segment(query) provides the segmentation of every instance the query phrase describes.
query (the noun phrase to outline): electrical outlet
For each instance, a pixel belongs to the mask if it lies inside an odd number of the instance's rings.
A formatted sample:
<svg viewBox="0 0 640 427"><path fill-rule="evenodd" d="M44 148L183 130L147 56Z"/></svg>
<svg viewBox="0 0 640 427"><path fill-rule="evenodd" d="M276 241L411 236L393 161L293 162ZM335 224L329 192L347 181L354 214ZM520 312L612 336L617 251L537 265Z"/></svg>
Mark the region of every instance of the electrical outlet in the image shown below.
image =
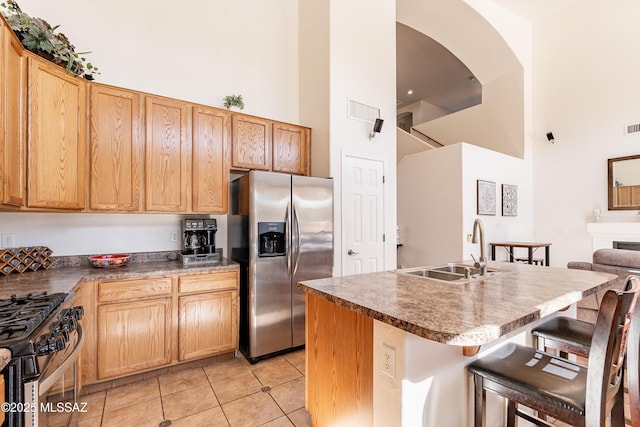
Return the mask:
<svg viewBox="0 0 640 427"><path fill-rule="evenodd" d="M382 371L391 377L395 379L395 348L383 343L382 346Z"/></svg>
<svg viewBox="0 0 640 427"><path fill-rule="evenodd" d="M1 235L1 239L2 247L5 248L11 248L15 246L14 235L13 233L7 233Z"/></svg>
<svg viewBox="0 0 640 427"><path fill-rule="evenodd" d="M170 236L171 243L172 242L177 242L178 240L178 231L174 230L172 230Z"/></svg>

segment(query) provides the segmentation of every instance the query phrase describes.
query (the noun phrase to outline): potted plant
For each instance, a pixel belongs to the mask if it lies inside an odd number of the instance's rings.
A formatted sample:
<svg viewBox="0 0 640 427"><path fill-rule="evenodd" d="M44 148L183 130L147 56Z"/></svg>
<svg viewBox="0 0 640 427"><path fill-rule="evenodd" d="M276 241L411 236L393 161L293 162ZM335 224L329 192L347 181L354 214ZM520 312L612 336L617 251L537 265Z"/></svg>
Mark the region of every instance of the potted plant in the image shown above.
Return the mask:
<svg viewBox="0 0 640 427"><path fill-rule="evenodd" d="M58 26L51 27L47 22L42 19L33 17L23 12L14 0L8 0L0 4L0 11L24 47L28 50L54 63L63 67L68 71L89 80L93 80L95 75L100 71L83 56L80 56L90 52L75 52L75 48L64 34L56 31Z"/></svg>
<svg viewBox="0 0 640 427"><path fill-rule="evenodd" d="M228 95L230 96L225 96L223 99L224 103L224 107L228 109L231 109L231 107L236 107L241 110L244 109L244 103L242 97L242 95Z"/></svg>

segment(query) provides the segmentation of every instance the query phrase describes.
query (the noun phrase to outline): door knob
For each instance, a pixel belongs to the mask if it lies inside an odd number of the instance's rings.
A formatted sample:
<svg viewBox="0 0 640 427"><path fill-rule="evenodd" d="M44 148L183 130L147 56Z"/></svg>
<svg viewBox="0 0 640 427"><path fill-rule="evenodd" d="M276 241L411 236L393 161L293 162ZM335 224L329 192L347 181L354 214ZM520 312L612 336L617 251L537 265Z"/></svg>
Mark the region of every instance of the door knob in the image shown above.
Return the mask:
<svg viewBox="0 0 640 427"><path fill-rule="evenodd" d="M347 253L349 254L347 255L356 255L360 253L355 251L354 251L350 249L349 249Z"/></svg>

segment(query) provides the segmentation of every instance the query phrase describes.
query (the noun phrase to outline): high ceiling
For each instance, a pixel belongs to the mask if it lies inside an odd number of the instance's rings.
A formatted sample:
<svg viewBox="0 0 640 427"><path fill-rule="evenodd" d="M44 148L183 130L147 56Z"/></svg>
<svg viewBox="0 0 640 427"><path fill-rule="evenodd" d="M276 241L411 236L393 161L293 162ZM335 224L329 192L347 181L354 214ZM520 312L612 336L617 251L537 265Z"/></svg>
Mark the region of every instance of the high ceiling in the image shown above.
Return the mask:
<svg viewBox="0 0 640 427"><path fill-rule="evenodd" d="M397 107L401 108L420 99L452 112L463 109L481 102L481 84L473 77L473 73L449 51L431 38L400 23L396 23L397 75ZM548 14L577 0L491 0L496 4L532 23ZM412 95L407 94L409 90L413 91Z"/></svg>
<svg viewBox="0 0 640 427"><path fill-rule="evenodd" d="M451 112L457 111L481 103L482 88L469 69L456 57L448 50L440 44L422 33L400 23L396 23L397 107L401 108L419 100L423 100Z"/></svg>

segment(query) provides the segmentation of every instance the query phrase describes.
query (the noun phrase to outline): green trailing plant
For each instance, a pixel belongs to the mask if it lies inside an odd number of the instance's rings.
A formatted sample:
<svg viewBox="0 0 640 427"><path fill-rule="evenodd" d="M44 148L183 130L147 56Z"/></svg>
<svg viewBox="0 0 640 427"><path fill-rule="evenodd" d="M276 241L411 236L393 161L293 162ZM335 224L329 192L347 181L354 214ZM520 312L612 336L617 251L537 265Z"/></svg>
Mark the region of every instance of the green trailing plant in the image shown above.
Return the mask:
<svg viewBox="0 0 640 427"><path fill-rule="evenodd" d="M229 109L233 106L237 107L242 110L243 108L244 110L244 102L242 98L242 95L228 95L230 96L225 96L223 99L225 108Z"/></svg>
<svg viewBox="0 0 640 427"><path fill-rule="evenodd" d="M23 12L14 0L8 0L0 4L0 11L25 48L30 51L54 63L63 67L68 71L89 80L93 80L95 75L99 74L99 70L83 56L81 56L91 52L75 52L75 48L64 34L57 31L59 26L52 26L41 18L35 18Z"/></svg>

